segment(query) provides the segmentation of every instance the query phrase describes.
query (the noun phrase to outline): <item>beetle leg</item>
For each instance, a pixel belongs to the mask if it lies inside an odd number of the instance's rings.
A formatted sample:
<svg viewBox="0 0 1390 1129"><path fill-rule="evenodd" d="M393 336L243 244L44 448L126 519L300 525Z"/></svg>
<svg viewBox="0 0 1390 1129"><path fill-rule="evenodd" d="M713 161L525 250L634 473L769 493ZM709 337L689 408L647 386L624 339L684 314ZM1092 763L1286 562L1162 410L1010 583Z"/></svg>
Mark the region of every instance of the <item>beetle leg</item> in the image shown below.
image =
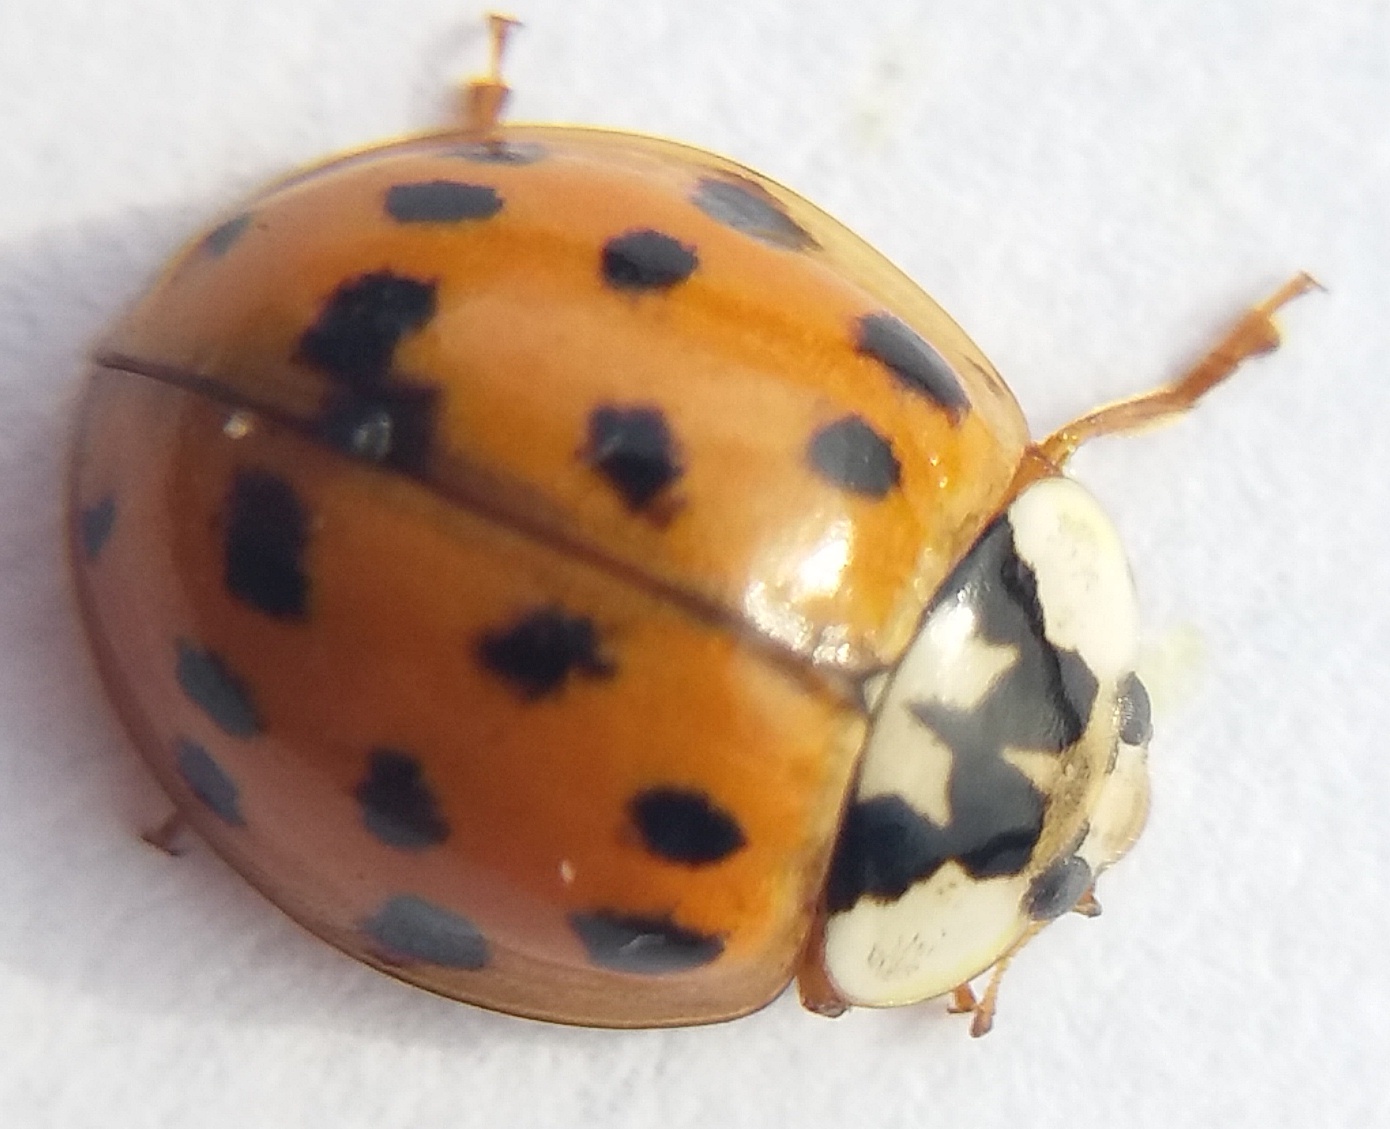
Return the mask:
<svg viewBox="0 0 1390 1129"><path fill-rule="evenodd" d="M966 982L953 989L950 1000L947 1005L948 1014L971 1014L978 1008L979 1002L970 984Z"/></svg>
<svg viewBox="0 0 1390 1129"><path fill-rule="evenodd" d="M487 17L490 40L489 68L485 74L473 77L465 85L461 93L461 110L464 131L471 135L478 135L485 139L495 131L510 94L510 88L503 79L501 71L507 40L513 30L521 25L519 20L503 14L490 13Z"/></svg>
<svg viewBox="0 0 1390 1129"><path fill-rule="evenodd" d="M992 1029L1000 983L1005 972L1014 958L1042 929L1047 922L1033 922L1022 935L993 965L983 994L977 998L968 982L954 989L947 1010L953 1014L971 1013L972 1017L970 1032L972 1038L983 1037Z"/></svg>
<svg viewBox="0 0 1390 1129"><path fill-rule="evenodd" d="M823 919L818 917L812 936L802 954L796 974L797 987L801 1003L807 1010L819 1015L831 1018L838 1017L848 1011L849 1007L830 981L825 970L823 935L824 924Z"/></svg>
<svg viewBox="0 0 1390 1129"><path fill-rule="evenodd" d="M1099 436L1133 431L1185 412L1212 388L1224 381L1246 360L1275 350L1280 342L1280 333L1272 315L1281 307L1310 290L1323 288L1308 273L1297 274L1263 301L1250 308L1208 352L1175 381L1139 395L1097 409L1063 426L1035 448L1038 455L1057 468L1064 464L1081 444Z"/></svg>
<svg viewBox="0 0 1390 1129"><path fill-rule="evenodd" d="M187 827L187 823L181 813L175 810L157 826L142 833L141 839L172 857L178 857L184 853L185 847L180 842Z"/></svg>
<svg viewBox="0 0 1390 1129"><path fill-rule="evenodd" d="M1097 899L1093 884L1081 896L1072 907L1072 912L1088 918L1100 917L1103 908Z"/></svg>

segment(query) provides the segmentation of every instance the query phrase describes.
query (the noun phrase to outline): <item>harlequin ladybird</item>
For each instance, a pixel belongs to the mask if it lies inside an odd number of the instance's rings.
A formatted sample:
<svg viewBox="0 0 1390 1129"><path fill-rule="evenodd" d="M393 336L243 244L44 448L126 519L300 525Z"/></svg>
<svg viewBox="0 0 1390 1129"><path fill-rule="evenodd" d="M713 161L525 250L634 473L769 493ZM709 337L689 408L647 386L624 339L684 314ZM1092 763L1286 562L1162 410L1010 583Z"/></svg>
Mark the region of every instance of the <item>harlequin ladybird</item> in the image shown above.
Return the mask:
<svg viewBox="0 0 1390 1129"><path fill-rule="evenodd" d="M1129 849L1145 820L1149 700L1135 670L1136 612L1130 574L1113 526L1061 467L1080 442L1182 411L1247 357L1276 346L1273 310L1314 284L1300 275L1242 318L1209 357L1172 385L1092 414L1035 444L1007 387L965 333L885 259L798 196L736 163L665 140L582 128L502 124L498 60L511 21L493 18L493 71L470 85L463 125L335 158L269 186L190 245L97 350L75 450L71 514L77 592L101 673L136 745L188 824L286 913L348 954L438 993L518 1015L600 1026L679 1025L727 1019L763 1006L796 977L807 1006L827 1014L949 995L987 1028L1000 970L1039 928L1067 911L1094 912L1094 878ZM978 1004L968 982L992 968L996 974Z"/></svg>

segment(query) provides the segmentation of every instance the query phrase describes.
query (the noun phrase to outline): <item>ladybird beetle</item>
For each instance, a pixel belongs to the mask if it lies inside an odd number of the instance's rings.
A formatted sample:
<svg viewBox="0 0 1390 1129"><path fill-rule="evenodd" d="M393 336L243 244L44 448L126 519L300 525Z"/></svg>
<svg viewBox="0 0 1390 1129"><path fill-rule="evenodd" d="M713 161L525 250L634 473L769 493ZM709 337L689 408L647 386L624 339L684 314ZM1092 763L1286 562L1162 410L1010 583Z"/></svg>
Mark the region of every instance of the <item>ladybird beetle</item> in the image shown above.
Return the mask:
<svg viewBox="0 0 1390 1129"><path fill-rule="evenodd" d="M346 953L426 989L507 1013L592 1026L663 1026L725 1020L762 1007L795 978L807 1007L825 1014L945 996L987 1030L1001 969L1044 924L1069 911L1096 913L1095 877L1130 848L1146 819L1149 701L1135 670L1136 608L1129 569L1112 524L1062 467L1080 442L1182 412L1246 358L1276 347L1273 310L1316 284L1302 274L1245 315L1205 359L1171 385L1093 413L1034 444L1016 401L982 353L927 295L844 227L768 178L710 153L652 137L585 128L504 124L500 56L513 20L492 16L492 69L468 85L460 126L340 156L270 185L187 247L97 349L75 448L70 509L76 589L101 675L136 745L188 825L287 914ZM983 998L969 981L994 970Z"/></svg>

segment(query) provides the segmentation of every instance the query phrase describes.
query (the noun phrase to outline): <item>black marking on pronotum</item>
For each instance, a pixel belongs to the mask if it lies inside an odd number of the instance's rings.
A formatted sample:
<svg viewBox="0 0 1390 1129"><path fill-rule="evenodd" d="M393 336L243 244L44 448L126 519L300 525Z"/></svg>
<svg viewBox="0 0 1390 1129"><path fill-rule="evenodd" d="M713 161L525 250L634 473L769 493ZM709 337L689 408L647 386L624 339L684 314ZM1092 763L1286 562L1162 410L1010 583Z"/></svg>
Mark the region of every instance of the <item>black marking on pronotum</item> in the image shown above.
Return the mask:
<svg viewBox="0 0 1390 1129"><path fill-rule="evenodd" d="M384 203L387 214L399 223L455 223L467 220L486 220L498 214L503 209L503 199L492 186L440 179L431 181L394 185L387 190Z"/></svg>
<svg viewBox="0 0 1390 1129"><path fill-rule="evenodd" d="M1136 674L1132 673L1121 683L1119 699L1119 738L1128 745L1139 746L1146 744L1152 737L1151 706L1149 696L1143 683Z"/></svg>
<svg viewBox="0 0 1390 1129"><path fill-rule="evenodd" d="M318 433L325 440L348 455L417 475L425 475L430 465L441 394L439 388L396 380L368 390L347 390L331 398L320 419Z"/></svg>
<svg viewBox="0 0 1390 1129"><path fill-rule="evenodd" d="M690 866L701 866L723 861L746 844L744 832L735 818L714 803L702 791L671 787L655 787L640 792L630 801L629 812L647 848L655 854L669 861Z"/></svg>
<svg viewBox="0 0 1390 1129"><path fill-rule="evenodd" d="M180 638L176 642L176 680L188 699L196 705L227 735L239 738L252 738L262 730L262 722L245 683L233 673L223 659L212 651L200 649L188 640Z"/></svg>
<svg viewBox="0 0 1390 1129"><path fill-rule="evenodd" d="M421 962L452 969L477 970L486 966L490 956L488 941L475 924L466 918L416 895L403 894L392 897L361 925L362 932L383 949L385 958L398 963Z"/></svg>
<svg viewBox="0 0 1390 1129"><path fill-rule="evenodd" d="M855 802L848 812L837 847L829 884L828 904L832 911L846 910L863 895L891 901L953 859L974 879L1020 874L1028 864L1042 831L1046 805L1039 788L1005 756L1011 750L1059 754L1076 743L1085 731L1098 691L1098 680L1077 653L1057 648L1047 639L1034 571L1017 554L1007 516L993 522L942 586L929 614L946 605L964 605L974 612L977 632L985 642L1010 648L1015 659L968 709L951 707L932 701L906 703L908 711L950 749L949 822L941 827L913 808L903 797L891 794Z"/></svg>
<svg viewBox="0 0 1390 1129"><path fill-rule="evenodd" d="M95 560L106 543L114 527L116 516L116 505L114 495L107 494L97 502L81 509L78 518L79 538L87 560Z"/></svg>
<svg viewBox="0 0 1390 1129"><path fill-rule="evenodd" d="M900 481L900 465L888 441L859 416L849 415L821 427L812 437L807 448L807 459L812 469L828 482L853 493L876 499L884 498Z"/></svg>
<svg viewBox="0 0 1390 1129"><path fill-rule="evenodd" d="M395 350L402 339L425 324L436 311L436 284L382 270L361 275L342 284L327 300L314 324L301 336L296 359L317 368L336 381L360 391L384 381L390 372Z"/></svg>
<svg viewBox="0 0 1390 1129"><path fill-rule="evenodd" d="M895 901L917 882L931 876L952 855L947 833L918 813L901 796L890 794L854 802L848 809L836 846L826 888L827 910L837 913L851 908L862 896Z"/></svg>
<svg viewBox="0 0 1390 1129"><path fill-rule="evenodd" d="M710 176L700 178L691 197L692 203L712 219L764 243L792 250L805 250L819 246L817 241L787 214L782 203L756 183Z"/></svg>
<svg viewBox="0 0 1390 1129"><path fill-rule="evenodd" d="M206 234L202 241L202 249L208 254L214 257L221 257L236 243L252 224L253 214L249 212L243 212L219 225Z"/></svg>
<svg viewBox="0 0 1390 1129"><path fill-rule="evenodd" d="M547 156L546 150L539 143L508 141L499 139L463 143L445 150L445 155L458 157L472 162L507 165L521 165L534 163Z"/></svg>
<svg viewBox="0 0 1390 1129"><path fill-rule="evenodd" d="M986 642L1013 648L1015 659L971 708L958 709L933 702L910 703L908 709L917 720L932 730L953 753L949 788L951 853L974 878L1017 873L1025 866L1042 830L1045 798L1023 772L1004 757L1009 749L1061 754L1083 736L1098 690L1097 678L1076 652L1055 648L1047 638L1034 570L1017 554L1006 516L995 522L944 584L936 604L963 599L975 609L977 630Z"/></svg>
<svg viewBox="0 0 1390 1129"><path fill-rule="evenodd" d="M1015 549L1012 529L1006 515L995 520L941 588L932 608L963 600L975 609L977 630L985 641L1014 648L1017 657L990 687L984 700L963 714L961 724L972 724L998 748L1010 747L1058 753L1079 741L1088 723L1098 688L1096 677L1078 653L1054 646L1048 638L1034 571ZM928 712L945 716L953 711L931 706Z"/></svg>
<svg viewBox="0 0 1390 1129"><path fill-rule="evenodd" d="M856 323L855 345L859 352L882 363L906 386L929 397L947 412L953 421L958 423L969 410L969 400L955 372L938 351L902 321L886 312L863 315Z"/></svg>
<svg viewBox="0 0 1390 1129"><path fill-rule="evenodd" d="M570 615L558 608L548 607L531 612L506 627L484 634L478 646L479 658L489 670L510 682L528 698L539 697L559 689L573 670L592 677L605 677L614 673L614 664L601 654L598 630L588 617Z"/></svg>
<svg viewBox="0 0 1390 1129"><path fill-rule="evenodd" d="M609 285L622 290L659 290L669 288L687 279L697 267L698 259L695 248L661 232L649 229L637 229L612 238L603 247L601 261L603 278Z"/></svg>
<svg viewBox="0 0 1390 1129"><path fill-rule="evenodd" d="M1091 886L1094 876L1088 863L1078 855L1070 855L1058 860L1031 881L1025 904L1026 912L1036 921L1052 920L1070 911Z"/></svg>
<svg viewBox="0 0 1390 1129"><path fill-rule="evenodd" d="M176 741L175 756L177 769L184 781L197 798L228 825L235 827L245 827L245 820L239 806L239 791L236 784L227 773L202 746L188 739L181 738Z"/></svg>
<svg viewBox="0 0 1390 1129"><path fill-rule="evenodd" d="M309 584L304 561L309 538L308 513L288 480L264 470L246 469L236 472L225 504L223 557L225 582L230 595L265 614L280 619L302 619L308 614Z"/></svg>
<svg viewBox="0 0 1390 1129"><path fill-rule="evenodd" d="M354 794L361 808L363 821L369 832L386 845L403 850L420 850L443 843L449 837L450 827L440 811L437 800L424 775L418 760L409 754L393 749L375 749L370 753L367 776L357 785Z"/></svg>
<svg viewBox="0 0 1390 1129"><path fill-rule="evenodd" d="M1017 874L1024 869L1041 832L1045 813L1045 799L1031 780L1003 756L1005 746L993 724L997 720L986 705L982 712L953 710L930 703L916 703L909 707L913 715L942 739L953 752L949 790L951 821L946 829L951 855L975 878Z"/></svg>
<svg viewBox="0 0 1390 1129"><path fill-rule="evenodd" d="M620 972L650 975L677 973L709 964L721 955L725 943L720 936L703 933L677 925L669 916L628 915L606 910L571 914L570 923L594 964Z"/></svg>
<svg viewBox="0 0 1390 1129"><path fill-rule="evenodd" d="M654 407L622 407L614 405L600 405L589 414L587 442L584 456L616 489L628 507L634 511L643 509L682 474L672 433L661 410Z"/></svg>

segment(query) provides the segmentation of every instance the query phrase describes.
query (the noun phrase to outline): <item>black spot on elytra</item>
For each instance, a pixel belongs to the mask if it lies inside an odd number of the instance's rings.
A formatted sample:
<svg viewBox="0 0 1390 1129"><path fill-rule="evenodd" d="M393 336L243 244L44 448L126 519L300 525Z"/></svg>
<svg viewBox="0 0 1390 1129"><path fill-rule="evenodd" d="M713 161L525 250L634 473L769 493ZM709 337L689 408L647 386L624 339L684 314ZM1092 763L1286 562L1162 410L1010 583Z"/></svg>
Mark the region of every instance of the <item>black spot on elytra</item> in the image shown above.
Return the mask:
<svg viewBox="0 0 1390 1129"><path fill-rule="evenodd" d="M679 973L711 963L720 956L724 948L722 937L702 933L677 925L667 916L626 915L604 910L571 914L570 924L584 945L591 961L599 966L621 972L648 975Z"/></svg>
<svg viewBox="0 0 1390 1129"><path fill-rule="evenodd" d="M639 229L610 239L604 246L601 259L603 277L609 285L622 290L667 289L687 279L698 266L698 258L693 247L683 244L669 235L650 229Z"/></svg>
<svg viewBox="0 0 1390 1129"><path fill-rule="evenodd" d="M968 708L949 707L936 702L910 702L905 708L949 748L952 758L948 791L950 822L941 827L894 794L853 803L842 828L829 883L828 903L833 912L849 908L861 896L893 900L951 859L976 879L1018 874L1029 864L1043 827L1046 800L1030 779L1005 757L1008 749L1059 754L1076 743L1085 731L1098 690L1098 680L1077 653L1057 648L1047 639L1035 574L1015 550L1011 525L1003 515L990 526L942 586L928 614L946 605L971 608L979 635L986 642L1010 648L1016 659L986 688L980 700Z"/></svg>
<svg viewBox="0 0 1390 1129"><path fill-rule="evenodd" d="M513 142L496 139L464 143L446 150L446 155L459 157L472 162L507 165L522 165L534 163L548 155L542 145L532 142Z"/></svg>
<svg viewBox="0 0 1390 1129"><path fill-rule="evenodd" d="M668 787L646 789L634 797L629 805L629 812L648 849L666 860L691 866L701 866L721 861L741 849L746 841L742 828L732 815L711 802L708 796L699 791Z"/></svg>
<svg viewBox="0 0 1390 1129"><path fill-rule="evenodd" d="M314 325L301 338L297 359L321 369L337 386L327 398L317 426L318 436L350 456L422 475L429 465L440 398L439 389L405 379L393 372L394 353L403 337L420 328L433 316L436 306L435 284L380 271L364 275L340 286L324 307Z"/></svg>
<svg viewBox="0 0 1390 1129"><path fill-rule="evenodd" d="M1094 877L1088 862L1076 855L1070 855L1056 861L1031 882L1025 904L1026 912L1036 921L1052 920L1070 911L1091 886Z"/></svg>
<svg viewBox="0 0 1390 1129"><path fill-rule="evenodd" d="M184 781L193 793L215 814L230 826L245 827L245 820L239 805L239 791L235 783L227 773L202 746L181 737L176 744L176 766Z"/></svg>
<svg viewBox="0 0 1390 1129"><path fill-rule="evenodd" d="M598 631L588 617L570 615L557 608L550 607L531 612L508 627L486 633L479 644L478 653L483 664L494 673L507 680L528 697L539 697L559 689L573 670L592 677L605 677L614 673L614 665L601 654Z"/></svg>
<svg viewBox="0 0 1390 1129"><path fill-rule="evenodd" d="M818 246L817 241L786 213L784 206L759 185L751 182L742 182L710 176L701 178L691 198L693 204L712 219L764 243L792 250L804 250Z"/></svg>
<svg viewBox="0 0 1390 1129"><path fill-rule="evenodd" d="M318 432L323 439L350 456L418 475L424 475L429 468L440 401L440 389L428 386L395 381L366 391L347 390L331 398L320 420Z"/></svg>
<svg viewBox="0 0 1390 1129"><path fill-rule="evenodd" d="M375 749L369 756L367 777L356 787L354 794L361 807L364 824L377 839L389 846L405 850L419 850L440 844L448 838L450 827L440 812L437 801L415 757L392 749Z"/></svg>
<svg viewBox="0 0 1390 1129"><path fill-rule="evenodd" d="M1128 745L1139 746L1146 744L1152 737L1151 705L1147 690L1137 674L1131 673L1120 686L1119 707L1119 738Z"/></svg>
<svg viewBox="0 0 1390 1129"><path fill-rule="evenodd" d="M250 227L254 217L251 212L244 212L224 222L212 230L203 238L202 247L205 252L214 257L221 257L233 246Z"/></svg>
<svg viewBox="0 0 1390 1129"><path fill-rule="evenodd" d="M850 415L823 426L813 435L807 449L807 458L812 470L837 487L871 498L881 499L899 484L900 465L888 441L859 416Z"/></svg>
<svg viewBox="0 0 1390 1129"><path fill-rule="evenodd" d="M108 494L96 503L81 509L78 518L79 536L83 550L88 560L94 560L100 553L107 541L114 527L116 515L116 505L114 495Z"/></svg>
<svg viewBox="0 0 1390 1129"><path fill-rule="evenodd" d="M969 401L956 373L935 348L899 319L886 313L864 315L856 323L856 347L859 352L882 363L905 385L914 391L925 394L946 411L954 422L959 422L969 410Z"/></svg>
<svg viewBox="0 0 1390 1129"><path fill-rule="evenodd" d="M441 179L432 181L395 185L388 189L385 198L385 210L390 217L400 223L453 223L469 220L484 220L494 216L503 209L503 200L494 187Z"/></svg>
<svg viewBox="0 0 1390 1129"><path fill-rule="evenodd" d="M477 970L486 966L490 956L487 940L476 926L466 918L415 895L398 895L387 900L375 914L362 923L362 932L383 949L385 958L403 963L422 962L452 969Z"/></svg>
<svg viewBox="0 0 1390 1129"><path fill-rule="evenodd" d="M267 615L280 619L304 619L308 610L309 580L303 565L309 534L308 514L290 483L277 475L262 470L241 470L236 473L224 509L224 578L229 594Z"/></svg>
<svg viewBox="0 0 1390 1129"><path fill-rule="evenodd" d="M176 644L176 678L185 695L196 705L226 734L239 738L252 738L262 730L262 723L245 683L233 673L224 660L212 651L200 649L186 639L177 639Z"/></svg>
<svg viewBox="0 0 1390 1129"><path fill-rule="evenodd" d="M322 370L329 378L360 392L387 380L397 346L404 337L422 327L436 312L436 284L381 271L361 275L339 286L325 304L313 325L302 335L296 359Z"/></svg>
<svg viewBox="0 0 1390 1129"><path fill-rule="evenodd" d="M635 510L642 510L682 474L673 437L663 413L658 408L601 405L590 413L585 458L615 487L629 508Z"/></svg>

